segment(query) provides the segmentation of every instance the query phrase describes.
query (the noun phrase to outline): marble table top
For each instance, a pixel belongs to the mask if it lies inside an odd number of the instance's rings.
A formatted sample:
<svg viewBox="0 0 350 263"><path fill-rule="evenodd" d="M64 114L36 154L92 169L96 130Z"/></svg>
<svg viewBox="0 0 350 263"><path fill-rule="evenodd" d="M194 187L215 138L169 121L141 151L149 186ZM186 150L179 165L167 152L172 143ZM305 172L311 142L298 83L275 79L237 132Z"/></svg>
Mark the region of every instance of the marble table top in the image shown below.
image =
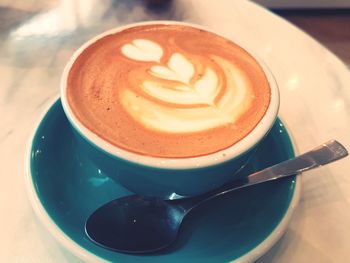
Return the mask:
<svg viewBox="0 0 350 263"><path fill-rule="evenodd" d="M280 115L286 124L300 153L334 137L350 149L350 74L348 69L337 57L316 41L283 19L252 3L245 1L178 0L171 3L168 7L155 9L144 1L111 0L33 1L18 1L5 1L3 8L0 1L0 118L1 122L0 137L0 160L1 164L0 205L2 228L0 239L0 262L82 262L78 258L62 247L58 243L38 221L28 200L25 188L25 152L29 137L35 124L53 99L58 96L60 76L67 60L78 47L91 37L106 30L120 25L138 21L163 19L187 21L205 25L239 42L244 46L255 51L265 61L275 74L281 93ZM284 236L257 262L348 262L350 257L350 178L348 174L350 167L350 158L302 175L302 189L300 202Z"/></svg>

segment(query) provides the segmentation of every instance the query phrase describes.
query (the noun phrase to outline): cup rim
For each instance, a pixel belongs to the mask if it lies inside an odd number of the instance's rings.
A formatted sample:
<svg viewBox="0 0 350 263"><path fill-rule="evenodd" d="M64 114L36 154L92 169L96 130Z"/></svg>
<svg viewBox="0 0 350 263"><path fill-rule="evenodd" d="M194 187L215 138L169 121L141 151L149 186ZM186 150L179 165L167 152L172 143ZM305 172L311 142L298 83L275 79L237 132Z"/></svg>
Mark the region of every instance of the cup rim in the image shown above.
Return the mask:
<svg viewBox="0 0 350 263"><path fill-rule="evenodd" d="M203 26L191 23L175 21L158 20L154 21L141 22L129 24L108 30L92 38L79 47L70 58L63 71L60 84L61 98L61 102L66 116L73 127L83 138L102 151L118 158L141 165L167 169L182 169L201 168L216 165L233 159L239 156L255 146L268 132L274 123L278 113L280 99L278 87L275 79L272 73L267 66L255 53L243 46L237 41L222 34ZM249 134L233 145L227 148L206 155L191 157L181 157L173 158L148 156L125 150L106 141L83 125L75 115L69 105L66 94L67 88L66 84L70 70L76 60L85 49L100 39L108 35L117 33L133 27L145 25L156 25L154 24L171 25L182 25L204 30L218 35L228 39L237 44L251 55L258 63L263 70L268 80L271 92L270 102L267 110L264 116Z"/></svg>

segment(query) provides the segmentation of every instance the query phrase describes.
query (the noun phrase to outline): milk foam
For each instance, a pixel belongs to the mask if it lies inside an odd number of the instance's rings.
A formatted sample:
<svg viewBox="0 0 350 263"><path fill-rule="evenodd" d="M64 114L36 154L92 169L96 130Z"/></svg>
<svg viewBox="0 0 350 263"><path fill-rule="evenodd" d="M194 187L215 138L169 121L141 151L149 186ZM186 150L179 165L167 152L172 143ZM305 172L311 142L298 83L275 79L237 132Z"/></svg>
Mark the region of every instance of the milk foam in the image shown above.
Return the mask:
<svg viewBox="0 0 350 263"><path fill-rule="evenodd" d="M170 25L156 24L132 27L122 31L104 36L83 50L76 59L69 71L67 82L67 101L77 119L88 129L107 142L121 149L143 155L166 158L180 158L201 156L225 149L240 141L255 128L267 112L271 99L271 90L264 72L257 61L243 49L231 41L210 32L182 25Z"/></svg>
<svg viewBox="0 0 350 263"><path fill-rule="evenodd" d="M121 94L121 101L125 109L131 116L145 127L159 131L171 133L181 133L196 132L211 129L222 125L233 124L250 105L253 98L250 91L249 82L242 71L236 66L225 59L214 55L210 57L220 68L224 75L220 74L214 68L204 65L200 61L192 60L180 52L174 52L165 64L160 63L164 50L159 44L147 39L136 39L130 43L122 46L121 50L123 55L132 60L155 63L148 69L149 79L145 79L139 88L150 97L141 96L135 90L125 89ZM204 74L197 74L196 70L199 66L193 65L191 61L199 62L204 69Z"/></svg>

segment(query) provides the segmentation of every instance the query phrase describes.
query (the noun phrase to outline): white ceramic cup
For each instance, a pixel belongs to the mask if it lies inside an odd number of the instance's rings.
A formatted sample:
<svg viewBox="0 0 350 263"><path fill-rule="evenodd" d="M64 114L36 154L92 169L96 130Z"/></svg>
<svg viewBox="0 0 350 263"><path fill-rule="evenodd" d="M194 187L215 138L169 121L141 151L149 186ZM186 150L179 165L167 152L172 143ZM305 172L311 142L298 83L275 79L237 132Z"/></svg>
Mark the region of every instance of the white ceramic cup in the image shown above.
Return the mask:
<svg viewBox="0 0 350 263"><path fill-rule="evenodd" d="M79 55L89 46L105 36L117 33L135 26L157 24L174 25L183 25L201 29L218 34L201 26L182 22L166 21L153 21L127 25L110 30L93 38L81 46L70 59L64 70L61 80L61 101L66 115L74 130L82 150L89 154L92 161L111 178L117 181L130 190L138 194L158 197L168 199L198 195L218 187L230 180L234 179L237 173L248 161L260 141L266 136L276 120L279 107L279 90L273 75L264 63L252 52L248 51L260 64L268 80L271 90L271 97L269 106L264 116L250 133L232 146L220 151L202 156L186 158L164 158L147 156L124 150L110 143L98 136L82 124L73 112L67 100L67 78L73 64ZM240 42L233 39L235 43Z"/></svg>

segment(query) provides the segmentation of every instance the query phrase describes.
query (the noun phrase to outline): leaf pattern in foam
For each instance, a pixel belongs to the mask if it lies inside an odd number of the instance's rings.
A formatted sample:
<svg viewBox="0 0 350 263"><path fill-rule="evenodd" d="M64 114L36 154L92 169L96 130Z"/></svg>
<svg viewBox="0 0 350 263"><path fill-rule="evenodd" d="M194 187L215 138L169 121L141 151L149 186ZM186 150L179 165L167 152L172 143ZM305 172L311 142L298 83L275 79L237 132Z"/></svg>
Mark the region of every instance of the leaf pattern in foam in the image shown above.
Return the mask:
<svg viewBox="0 0 350 263"><path fill-rule="evenodd" d="M193 77L194 73L194 68L190 61L185 58L184 56L179 53L174 53L171 57L168 63L169 68L173 71L178 75L180 79L184 80L185 83L189 84L192 77Z"/></svg>
<svg viewBox="0 0 350 263"><path fill-rule="evenodd" d="M217 73L214 69L207 66L203 75L198 80L193 81L196 67L183 55L179 53L173 53L165 64L159 64L163 54L162 48L154 42L146 40L139 39L123 46L122 50L124 55L132 59L157 62L149 68L149 73L155 77L148 80L144 80L140 87L150 96L158 100L157 102L146 97L138 96L131 90L125 89L122 94L122 102L126 110L137 120L149 128L169 132L189 132L200 131L229 123L234 123L237 118L244 112L251 102L252 98L247 91L245 77L241 74L240 69L228 61L220 57L212 56L221 67L227 77L225 82L226 88L223 95L216 104L215 99L222 89L222 84ZM187 107L195 104L207 104L203 107ZM186 105L186 107L180 107L167 104L167 102L182 105ZM160 100L165 103L159 103Z"/></svg>
<svg viewBox="0 0 350 263"><path fill-rule="evenodd" d="M183 82L176 73L167 67L163 66L156 65L158 66L152 66L151 71L152 75L153 75L161 79L172 80Z"/></svg>
<svg viewBox="0 0 350 263"><path fill-rule="evenodd" d="M143 39L134 39L131 44L127 44L122 46L121 50L124 55L129 58L138 61L149 61L160 62L160 60L163 54L163 50L159 45L152 41Z"/></svg>
<svg viewBox="0 0 350 263"><path fill-rule="evenodd" d="M184 86L178 86L174 89L163 86L153 82L145 81L143 84L143 89L146 93L155 98L161 101L165 102L174 103L182 105L203 104L208 104L212 103L206 100L201 96L194 90L186 89L184 92Z"/></svg>
<svg viewBox="0 0 350 263"><path fill-rule="evenodd" d="M190 81L194 74L194 68L190 61L189 61L182 55L178 53L174 53L170 58L167 64L167 66L158 65L151 68L151 73L155 76L159 78L170 80L174 80L185 83L185 84L189 85Z"/></svg>
<svg viewBox="0 0 350 263"><path fill-rule="evenodd" d="M207 68L204 75L194 84L194 87L197 93L203 100L207 102L207 104L214 105L214 101L216 96L218 92L218 78L216 74L211 68Z"/></svg>
<svg viewBox="0 0 350 263"><path fill-rule="evenodd" d="M194 74L195 69L191 62L182 55L178 53L174 53L170 58L167 64L169 67L157 65L151 68L151 74L161 79L181 81L184 85L169 86L171 87L162 86L154 82L144 82L143 85L144 90L150 95L160 100L173 103L190 105L191 104L206 104L214 106L215 97L218 91L218 79L215 73L211 68L207 68L204 75L192 86L190 82Z"/></svg>
<svg viewBox="0 0 350 263"><path fill-rule="evenodd" d="M206 104L215 107L214 101L219 89L218 77L213 69L209 68L206 69L204 75L194 83L190 83L195 73L195 68L191 61L181 54L176 52L171 55L166 65L160 64L160 60L163 54L163 49L156 43L152 41L144 39L135 39L131 43L127 44L122 47L122 53L126 56L132 59L142 61L154 61L159 63L150 68L150 74L151 74L159 79L165 80L178 81L178 84L170 83L168 84L155 81L146 81L142 84L143 90L151 96L163 101L167 102L187 105L194 104Z"/></svg>

